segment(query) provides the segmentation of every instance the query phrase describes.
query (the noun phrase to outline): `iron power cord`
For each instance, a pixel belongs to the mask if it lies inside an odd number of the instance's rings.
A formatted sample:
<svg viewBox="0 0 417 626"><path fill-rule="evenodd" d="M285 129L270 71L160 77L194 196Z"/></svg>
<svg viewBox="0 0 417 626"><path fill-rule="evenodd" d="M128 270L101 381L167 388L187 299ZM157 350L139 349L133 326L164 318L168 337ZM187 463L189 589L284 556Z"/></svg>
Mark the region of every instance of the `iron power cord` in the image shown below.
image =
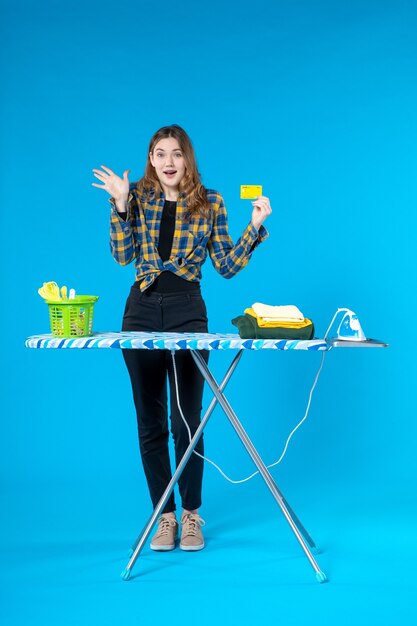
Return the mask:
<svg viewBox="0 0 417 626"><path fill-rule="evenodd" d="M307 419L311 403L313 393L317 384L324 362L326 352L322 351L321 360L311 389L305 413L303 417L290 433L287 439L282 452L278 460L271 464L266 466L269 469L281 463L287 451L289 443L295 433ZM216 463L200 454L195 450L192 452L216 468L225 479L234 484L238 484L243 483L251 479L259 473L258 470L249 476L239 480L230 479ZM188 424L185 418L180 404L177 375L175 360L175 352L173 349L171 352L173 364L175 383L177 402L180 413L188 432L190 443L192 438L191 432ZM327 336L340 309L338 309L335 314L328 328L324 337L326 341Z"/></svg>

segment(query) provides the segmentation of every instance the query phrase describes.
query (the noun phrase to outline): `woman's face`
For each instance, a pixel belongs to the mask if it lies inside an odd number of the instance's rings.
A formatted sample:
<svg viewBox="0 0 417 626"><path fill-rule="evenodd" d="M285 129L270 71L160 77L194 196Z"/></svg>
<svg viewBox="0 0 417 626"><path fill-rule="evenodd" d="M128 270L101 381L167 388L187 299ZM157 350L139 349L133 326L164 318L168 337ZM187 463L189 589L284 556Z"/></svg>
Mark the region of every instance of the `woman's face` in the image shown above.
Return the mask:
<svg viewBox="0 0 417 626"><path fill-rule="evenodd" d="M178 186L184 175L186 170L184 157L177 139L169 137L160 140L155 146L153 150L150 154L150 159L151 163L155 168L158 178L164 191L169 190L174 191L178 190Z"/></svg>

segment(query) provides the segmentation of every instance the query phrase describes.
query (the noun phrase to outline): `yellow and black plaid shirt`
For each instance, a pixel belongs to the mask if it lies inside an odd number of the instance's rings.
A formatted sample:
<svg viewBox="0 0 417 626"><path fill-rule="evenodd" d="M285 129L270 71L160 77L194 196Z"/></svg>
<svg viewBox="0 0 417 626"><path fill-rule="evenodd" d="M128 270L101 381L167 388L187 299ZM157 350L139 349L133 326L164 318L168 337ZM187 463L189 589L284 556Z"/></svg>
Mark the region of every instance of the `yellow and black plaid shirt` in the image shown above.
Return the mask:
<svg viewBox="0 0 417 626"><path fill-rule="evenodd" d="M189 216L184 192L180 193L177 203L175 227L170 258L163 262L158 253L159 232L165 198L163 192L158 199L154 189L147 194L137 192L136 183L131 183L128 201L128 210L125 221L118 214L113 197L109 200L112 206L110 229L110 246L113 257L121 265L126 265L135 260L136 280L140 281L140 291L145 291L162 271L168 270L189 281L201 281L201 266L205 262L208 250L215 269L225 278L231 278L247 265L253 251L269 234L262 224L258 231L250 222L234 246L228 231L227 213L222 196L216 191L207 189L207 196L212 207L211 218L206 219L198 215Z"/></svg>

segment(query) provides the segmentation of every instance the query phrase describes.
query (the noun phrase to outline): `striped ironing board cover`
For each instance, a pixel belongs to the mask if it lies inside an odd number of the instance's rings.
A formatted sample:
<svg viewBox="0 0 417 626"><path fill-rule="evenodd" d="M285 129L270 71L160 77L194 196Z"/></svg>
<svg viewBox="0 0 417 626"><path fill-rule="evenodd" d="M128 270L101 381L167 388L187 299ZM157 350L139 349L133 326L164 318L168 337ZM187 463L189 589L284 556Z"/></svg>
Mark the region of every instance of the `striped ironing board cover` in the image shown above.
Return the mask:
<svg viewBox="0 0 417 626"><path fill-rule="evenodd" d="M127 349L147 349L151 350L158 349L181 350L185 349L202 350L222 350L237 349L258 350L262 349L293 350L328 351L331 347L324 339L300 340L268 339L242 339L238 334L159 332L95 332L91 337L73 338L57 338L49 334L35 335L27 338L24 345L29 348L54 348L58 349L67 348L89 349L100 348Z"/></svg>

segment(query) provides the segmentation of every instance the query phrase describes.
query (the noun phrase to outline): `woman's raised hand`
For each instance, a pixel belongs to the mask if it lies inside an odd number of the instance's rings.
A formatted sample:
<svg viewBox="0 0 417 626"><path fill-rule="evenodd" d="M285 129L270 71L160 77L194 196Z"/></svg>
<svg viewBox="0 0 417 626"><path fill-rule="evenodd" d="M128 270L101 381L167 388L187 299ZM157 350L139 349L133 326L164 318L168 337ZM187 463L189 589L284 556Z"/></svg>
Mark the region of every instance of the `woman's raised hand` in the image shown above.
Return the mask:
<svg viewBox="0 0 417 626"><path fill-rule="evenodd" d="M102 171L99 169L93 169L94 176L104 184L100 185L92 182L92 185L105 190L117 201L123 201L128 199L129 191L129 184L128 175L130 170L124 171L123 178L118 176L110 169L101 164Z"/></svg>

